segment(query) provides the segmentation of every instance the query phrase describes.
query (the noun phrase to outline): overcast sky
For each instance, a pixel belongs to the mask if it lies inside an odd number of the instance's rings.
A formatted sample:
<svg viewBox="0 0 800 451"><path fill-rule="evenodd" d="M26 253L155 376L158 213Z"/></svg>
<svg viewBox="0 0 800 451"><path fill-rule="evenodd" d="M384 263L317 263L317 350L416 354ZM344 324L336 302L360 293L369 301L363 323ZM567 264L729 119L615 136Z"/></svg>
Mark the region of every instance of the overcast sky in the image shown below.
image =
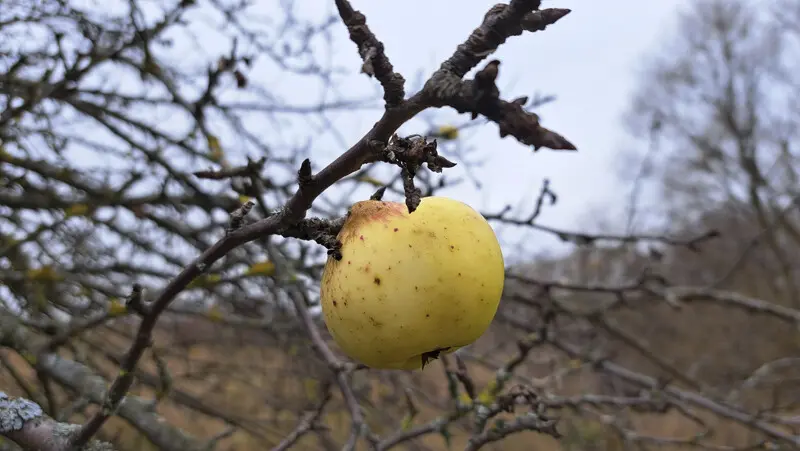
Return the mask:
<svg viewBox="0 0 800 451"><path fill-rule="evenodd" d="M557 101L540 110L544 125L565 135L580 148L578 153L560 153L545 151L534 154L511 138L499 139L496 126L489 124L473 135L470 142L493 155L480 172L487 188L479 192L466 185L447 193L477 207L494 211L508 203L515 205L537 194L542 178L549 177L553 188L560 196L558 205L546 211L542 217L544 224L579 230L587 225L579 223L599 208L624 202L625 193L615 182L614 164L617 152L625 145L625 135L621 125L621 116L628 104L637 80L636 71L643 57L657 48L659 39L668 37L679 10L688 0L643 1L639 0L545 0L543 7L571 8L571 14L543 32L512 37L494 56L502 61L499 85L506 98L537 93L557 95ZM384 43L396 69L409 79L421 68L429 75L477 25L494 0L408 0L393 2L353 0L353 5L365 13L369 25ZM362 129L343 131L354 138ZM465 114L456 121L465 121Z"/></svg>
<svg viewBox="0 0 800 451"><path fill-rule="evenodd" d="M657 50L659 40L669 36L679 9L691 0L545 0L543 7L571 8L572 13L545 31L513 37L492 56L502 61L498 84L504 98L511 99L523 95L556 95L557 100L539 110L544 125L566 136L580 149L577 153L542 150L536 154L510 137L500 140L494 123L472 128L465 135L466 143L477 148L486 161L479 174L484 186L483 191L468 183L442 193L466 202L483 212L497 212L507 204L522 208L520 214L530 213L544 177L551 179L551 188L559 194L559 203L542 214L540 223L580 232L610 218L619 219L628 192L615 181L620 151L626 146L621 117L631 99L643 58ZM365 13L369 26L383 42L396 70L405 76L409 95L415 88L412 83L420 72L427 78L480 23L495 0L409 0L397 1L351 0L355 7ZM279 123L256 113L249 122L276 152L293 151L311 136L310 157L316 171L359 139L379 118L381 107L352 114L326 112L324 118L298 118ZM337 21L331 29L330 48L320 48L320 64L347 67L352 74L337 78L332 87L342 97L373 97L379 87L376 81L356 72L361 62L354 44L348 40L344 25ZM218 33L207 28L210 13L207 7L190 12L190 22L198 24L195 39L181 39L171 51L181 66L195 65L201 74L212 61L230 52L229 25L222 26ZM298 76L284 71L262 54L247 75L270 92L270 98L283 105L311 104L332 98ZM555 245L555 238L497 226L509 257L515 251L527 256ZM250 14L249 19L273 39L283 1L274 0L255 4L260 15ZM314 17L321 19L336 13L334 0L294 0L295 16L303 18ZM445 109L433 116L439 121L461 124L469 118ZM242 140L215 129L226 149L236 149ZM252 93L229 88L226 97L252 102ZM400 130L402 134L425 133L422 123L412 123ZM447 175L464 176L464 164L446 171ZM179 119L169 112L162 119L180 127ZM311 122L332 122L332 133Z"/></svg>

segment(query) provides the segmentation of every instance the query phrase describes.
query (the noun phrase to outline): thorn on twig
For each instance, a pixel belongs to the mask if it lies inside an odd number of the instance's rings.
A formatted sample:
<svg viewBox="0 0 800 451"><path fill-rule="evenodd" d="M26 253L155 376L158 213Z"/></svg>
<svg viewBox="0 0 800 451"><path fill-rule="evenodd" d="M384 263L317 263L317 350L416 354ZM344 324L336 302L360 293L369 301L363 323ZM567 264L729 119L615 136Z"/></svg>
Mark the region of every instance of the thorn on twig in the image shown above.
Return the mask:
<svg viewBox="0 0 800 451"><path fill-rule="evenodd" d="M546 29L546 27L553 24L567 15L572 12L570 9L558 8L548 8L543 10L535 11L529 13L524 16L521 23L523 29L530 32L542 31Z"/></svg>
<svg viewBox="0 0 800 451"><path fill-rule="evenodd" d="M388 187L384 186L375 191L376 192L372 195L371 195L369 199L375 201L381 201L384 195L387 188Z"/></svg>
<svg viewBox="0 0 800 451"><path fill-rule="evenodd" d="M131 294L126 297L125 302L126 307L129 309L144 314L143 293L143 288L139 283L134 283L132 289Z"/></svg>
<svg viewBox="0 0 800 451"><path fill-rule="evenodd" d="M307 186L313 182L313 178L311 166L311 163L309 159L305 159L302 163L300 168L298 172L298 182L301 189Z"/></svg>
<svg viewBox="0 0 800 451"><path fill-rule="evenodd" d="M478 88L487 89L494 85L498 75L499 69L500 61L495 59L488 62L485 67L478 72L475 77L475 81Z"/></svg>
<svg viewBox="0 0 800 451"><path fill-rule="evenodd" d="M476 119L478 115L478 111L484 110L498 99L500 94L495 82L498 76L500 60L491 60L487 65L476 74L474 78L473 89L473 98L475 106L471 114L472 120Z"/></svg>
<svg viewBox="0 0 800 451"><path fill-rule="evenodd" d="M226 230L226 235L231 233L236 230L242 227L245 218L253 208L256 202L249 200L248 201L231 213L231 218L229 226Z"/></svg>

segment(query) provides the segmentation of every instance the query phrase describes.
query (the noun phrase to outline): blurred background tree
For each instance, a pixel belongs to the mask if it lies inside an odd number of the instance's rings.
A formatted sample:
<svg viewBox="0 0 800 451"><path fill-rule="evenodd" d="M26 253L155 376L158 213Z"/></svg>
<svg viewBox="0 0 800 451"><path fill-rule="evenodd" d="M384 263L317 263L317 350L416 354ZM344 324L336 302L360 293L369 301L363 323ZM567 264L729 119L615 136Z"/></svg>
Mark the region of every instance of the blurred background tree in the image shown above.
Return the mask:
<svg viewBox="0 0 800 451"><path fill-rule="evenodd" d="M800 94L800 78L797 74L800 8L793 2L734 2L700 1L683 14L676 36L645 66L640 93L634 98L629 123L643 150L630 155L637 163L626 167L633 194L629 231L639 228L686 237L703 230L716 230L722 234L712 247L701 253L675 247L659 253L661 272L671 283L728 290L796 310L798 306L798 250L800 231L797 176L800 111L796 100ZM655 327L678 336L699 335L714 345L697 349L687 362L697 374L704 373L725 390L731 390L761 364L798 352L797 325L768 323L745 314L734 315L711 309L692 322L679 323L660 322Z"/></svg>
<svg viewBox="0 0 800 451"><path fill-rule="evenodd" d="M498 36L522 40L563 18L568 9L540 9L537 1L513 0L508 8L493 7L473 34L432 77L395 74L378 42L347 1L319 2L320 9L301 9L293 1L126 1L0 0L0 390L0 449L66 449L69 440L99 439L118 449L397 449L612 450L647 449L797 449L800 445L800 334L797 187L800 7L793 1L697 0L685 9L668 44L642 65L641 84L626 121L634 142L619 168L630 196L619 195L627 215L593 214L597 230L559 230L543 224L539 215L566 194L548 183L522 207L482 212L498 230L521 229L556 237L570 246L558 255L511 255L503 301L492 328L476 343L417 372L375 371L349 363L331 340L320 317L316 291L326 255L323 236L332 232L349 205L386 186L386 199L402 200L408 184L397 167L374 157L391 148L390 133L438 138L438 153L456 162L464 178L420 170L413 181L425 196L481 180L480 158L503 158L471 148L465 130L495 126L523 145L568 151L570 141L542 127L532 113L553 97L514 98L504 89L486 105L474 101L470 71L483 69ZM370 130L360 142L348 142L340 129L343 123ZM363 78L361 91L341 88L353 74ZM453 125L442 118L445 106L464 114ZM449 83L462 89L454 94L439 89Z"/></svg>

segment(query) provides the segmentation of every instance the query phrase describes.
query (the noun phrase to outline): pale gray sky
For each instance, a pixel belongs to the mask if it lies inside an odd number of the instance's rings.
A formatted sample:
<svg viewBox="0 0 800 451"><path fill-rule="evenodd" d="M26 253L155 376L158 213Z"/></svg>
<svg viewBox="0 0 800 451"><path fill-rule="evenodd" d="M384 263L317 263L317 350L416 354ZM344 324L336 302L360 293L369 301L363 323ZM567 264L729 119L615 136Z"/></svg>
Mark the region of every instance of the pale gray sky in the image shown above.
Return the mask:
<svg viewBox="0 0 800 451"><path fill-rule="evenodd" d="M572 13L544 32L513 37L494 55L502 61L499 85L506 98L537 93L557 95L557 101L540 110L544 125L565 135L579 147L579 153L560 153L544 150L534 154L511 138L499 139L496 126L489 124L473 135L470 142L492 156L480 172L486 187L481 193L467 185L447 193L478 207L494 211L506 204L518 205L527 196L536 196L543 177L548 177L560 197L558 205L546 211L542 217L544 223L569 229L582 229L585 225L578 222L602 205L623 203L627 195L615 183L614 163L626 137L619 122L637 82L636 69L643 56L658 46L658 40L668 35L679 10L688 0L643 1L639 0L546 0L543 7L571 8ZM384 43L396 69L409 79L421 68L429 75L477 25L494 0L407 0L400 2L353 0L353 5L364 12L372 29ZM344 135L354 138L369 124L363 123L360 129L341 130ZM350 51L355 55L355 47L345 45L337 54ZM462 114L455 122L464 122L467 116Z"/></svg>
<svg viewBox="0 0 800 451"><path fill-rule="evenodd" d="M627 198L627 192L615 182L615 165L626 142L621 117L636 86L639 63L671 30L679 8L691 0L545 0L543 7L568 7L574 12L545 31L511 38L494 56L502 61L499 85L507 100L522 95L556 95L558 100L539 110L545 126L565 135L580 148L578 153L561 153L543 150L536 154L509 137L501 140L493 123L474 128L464 135L487 161L478 174L485 186L482 191L467 183L442 193L466 202L482 211L498 211L506 204L528 206L523 214L529 212L544 177L550 178L552 187L559 195L559 204L546 210L540 220L543 224L578 231L595 226L594 219L620 218L618 210ZM407 93L420 70L426 78L480 22L495 0L423 0L385 1L351 0L354 6L366 14L369 26L383 42L395 68L408 79ZM246 120L254 132L263 135L276 152L287 151L313 136L309 154L317 170L362 136L380 115L379 108L354 114L332 112L316 117L290 115L277 124L272 117L257 112ZM208 28L209 21L220 23L209 8L194 9L186 17L197 37L178 39L167 57L202 74L209 63L230 52L230 25L216 32ZM263 86L279 105L317 104L321 99L335 100L338 95L323 94L318 82L281 71L270 58L261 54L248 74L254 85ZM320 64L347 67L352 73L336 78L334 86L340 97L361 97L379 94L377 81L357 72L361 60L339 21L331 27L331 39L312 44L325 52ZM550 248L557 241L541 234L521 235L520 230L497 227L508 255L520 250L525 254ZM274 0L257 4L257 13L248 15L254 27L274 36L275 26L283 17L278 8L282 1ZM335 12L334 0L303 0L294 2L295 16L324 18ZM212 131L220 137L224 149L241 149L241 141L225 131L220 121L211 121ZM173 130L180 130L184 121L172 113L148 111L149 117L168 122ZM222 95L226 100L253 101L253 93L229 88ZM461 124L469 118L445 109L435 116L439 121ZM400 129L403 134L426 132L419 121ZM463 165L445 172L453 176L463 175ZM324 120L334 124L335 133L323 130ZM112 81L125 88L124 77L119 73ZM595 217L599 209L606 217ZM242 50L254 52L244 44Z"/></svg>

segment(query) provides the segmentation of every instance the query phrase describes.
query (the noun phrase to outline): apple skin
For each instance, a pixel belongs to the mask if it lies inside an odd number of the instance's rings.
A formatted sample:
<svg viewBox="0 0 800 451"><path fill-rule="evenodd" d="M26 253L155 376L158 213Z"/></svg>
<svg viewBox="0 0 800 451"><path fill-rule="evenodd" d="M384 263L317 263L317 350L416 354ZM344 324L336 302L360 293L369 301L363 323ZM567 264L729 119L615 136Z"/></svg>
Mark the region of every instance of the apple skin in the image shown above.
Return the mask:
<svg viewBox="0 0 800 451"><path fill-rule="evenodd" d="M321 282L321 305L325 322L335 341L347 355L369 367L379 369L418 369L441 352L450 353L477 340L489 327L498 309L505 279L503 255L494 231L482 215L463 202L443 197L425 197L411 215L404 203L368 200L353 204L340 234L342 260L328 257Z"/></svg>

